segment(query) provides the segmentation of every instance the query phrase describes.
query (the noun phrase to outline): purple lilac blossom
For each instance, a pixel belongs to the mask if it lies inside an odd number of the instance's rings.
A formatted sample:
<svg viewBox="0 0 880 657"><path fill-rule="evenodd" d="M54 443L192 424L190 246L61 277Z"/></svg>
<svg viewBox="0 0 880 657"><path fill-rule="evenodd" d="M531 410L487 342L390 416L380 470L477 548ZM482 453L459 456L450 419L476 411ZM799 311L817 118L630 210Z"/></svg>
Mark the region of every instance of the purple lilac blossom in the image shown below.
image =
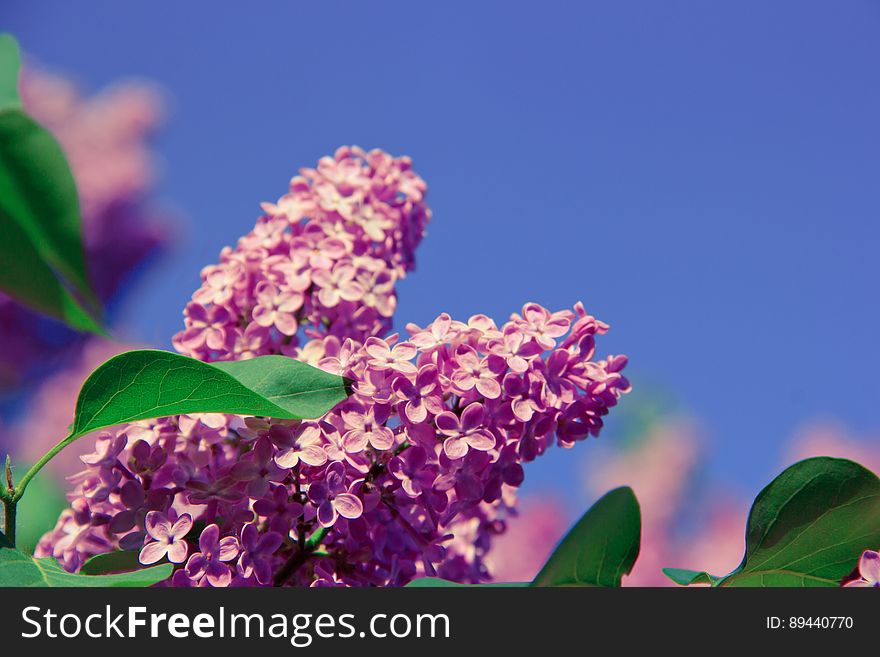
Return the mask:
<svg viewBox="0 0 880 657"><path fill-rule="evenodd" d="M186 559L188 551L188 544L183 540L192 527L193 523L192 517L186 513L172 523L166 515L158 511L151 511L145 515L145 527L148 540L139 553L139 561L146 565L153 564L167 557L168 561L175 563L183 563Z"/></svg>
<svg viewBox="0 0 880 657"><path fill-rule="evenodd" d="M502 532L523 478L523 465L556 444L564 448L599 432L606 414L629 389L623 355L595 360L595 338L609 329L578 305L555 313L531 302L500 326L483 314L459 322L444 313L426 327L407 325L408 336L385 335L396 300L394 283L414 266L413 254L431 214L424 202L425 183L412 172L409 159L345 147L292 180L290 193L268 205L255 230L222 254L220 264L203 270L203 283L185 312L186 329L174 339L180 351L205 360L229 360L264 354L285 354L354 380L352 396L319 419L299 422L217 415L186 415L130 424L99 435L94 452L81 458L85 469L74 479L73 504L38 545L37 555L57 557L68 570L75 570L91 555L132 544L149 545L156 534L143 526L143 510L153 490L167 491L149 511L180 518L187 514L204 530L189 537L189 557L169 581L176 586L277 585L324 586L399 586L425 574L465 582L487 581L491 576L484 562L494 536ZM123 513L125 523L108 522Z"/></svg>
<svg viewBox="0 0 880 657"><path fill-rule="evenodd" d="M350 338L360 341L388 332L397 301L394 285L414 267L414 250L421 240L431 213L424 200L425 182L413 172L409 158L394 158L378 150L366 152L356 147L341 147L333 157L323 157L314 169L303 169L291 180L288 192L275 203L266 203L253 231L238 241L238 247L223 249L220 263L202 270L202 285L184 311L185 329L174 337L174 345L181 353L207 361L240 359L267 354L294 354L304 340L333 336L340 341ZM398 352L398 358L411 359L416 352Z"/></svg>

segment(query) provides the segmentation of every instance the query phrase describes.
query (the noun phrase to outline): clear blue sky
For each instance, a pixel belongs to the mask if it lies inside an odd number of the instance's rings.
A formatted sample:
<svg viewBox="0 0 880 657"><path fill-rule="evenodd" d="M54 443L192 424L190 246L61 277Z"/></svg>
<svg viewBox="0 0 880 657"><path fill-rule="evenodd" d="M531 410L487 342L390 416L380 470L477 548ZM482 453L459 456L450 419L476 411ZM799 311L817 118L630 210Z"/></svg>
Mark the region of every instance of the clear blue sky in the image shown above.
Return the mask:
<svg viewBox="0 0 880 657"><path fill-rule="evenodd" d="M167 91L172 105L167 129L158 145L163 163L162 193L189 217L182 246L139 286L137 299L125 305L125 322L139 338L167 347L202 266L253 224L261 200L276 200L296 169L348 142L410 155L427 182L435 220L419 253L418 270L402 286L398 322L425 322L444 309L461 318L480 311L502 319L529 299L560 308L580 299L613 329L601 349L629 354L635 386L661 386L685 409L702 419L713 439L709 473L756 491L777 466L780 442L811 417L835 417L861 433L880 430L880 350L877 346L880 225L880 4L869 0L836 2L333 2L220 3L216 2L29 2L3 3L0 26L17 34L25 50L46 66L75 75L90 90L128 75L156 79ZM530 475L537 486L571 475L571 460L557 455Z"/></svg>

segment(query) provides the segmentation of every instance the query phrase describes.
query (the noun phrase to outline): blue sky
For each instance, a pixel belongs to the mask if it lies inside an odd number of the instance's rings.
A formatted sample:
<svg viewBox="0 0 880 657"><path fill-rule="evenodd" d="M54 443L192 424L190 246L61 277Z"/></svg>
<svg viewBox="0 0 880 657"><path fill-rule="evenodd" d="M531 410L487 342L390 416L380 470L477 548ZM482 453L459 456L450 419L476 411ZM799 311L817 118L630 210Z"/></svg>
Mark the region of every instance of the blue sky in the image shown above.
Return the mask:
<svg viewBox="0 0 880 657"><path fill-rule="evenodd" d="M880 309L877 300L880 182L880 4L866 0L843 2L443 2L267 2L249 6L204 2L30 2L0 8L0 28L16 33L26 51L46 67L73 75L89 90L131 75L156 80L169 95L169 121L157 145L162 166L161 196L182 212L181 243L141 283L122 311L128 334L164 347L181 324L180 310L198 282L198 270L254 224L260 200L276 200L294 171L345 143L409 154L428 185L435 220L418 254L418 270L402 284L397 324L427 321L443 310L461 318L480 311L502 319L530 299L558 309L579 300L613 328L599 348L631 356L630 377L643 391L657 388L703 422L712 440L708 474L756 491L777 468L782 440L812 418L835 417L863 435L880 430L877 331ZM568 452L535 464L529 477L537 488L573 477L575 459Z"/></svg>

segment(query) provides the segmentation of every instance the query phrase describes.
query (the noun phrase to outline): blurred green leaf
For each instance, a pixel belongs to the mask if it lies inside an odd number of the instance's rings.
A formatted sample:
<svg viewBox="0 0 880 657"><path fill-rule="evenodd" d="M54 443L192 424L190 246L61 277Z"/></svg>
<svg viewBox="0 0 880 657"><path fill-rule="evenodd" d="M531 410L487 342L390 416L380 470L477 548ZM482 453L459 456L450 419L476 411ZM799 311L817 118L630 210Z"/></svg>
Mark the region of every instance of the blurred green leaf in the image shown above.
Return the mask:
<svg viewBox="0 0 880 657"><path fill-rule="evenodd" d="M71 294L43 257L36 249L32 241L17 222L5 212L0 202L0 260L4 264L0 269L0 289L19 302L41 313L62 321L77 330L98 333L102 332L101 327Z"/></svg>
<svg viewBox="0 0 880 657"><path fill-rule="evenodd" d="M79 204L74 179L60 146L53 136L23 113L16 89L20 56L15 40L10 35L0 35L0 230L3 236L2 255L4 265L0 280L0 288L18 301L38 311L65 322L75 329L101 333L100 322L94 317L100 313L100 304L88 281L82 242Z"/></svg>
<svg viewBox="0 0 880 657"><path fill-rule="evenodd" d="M638 556L640 547L641 521L639 503L630 487L622 487L609 492L591 507L562 541L533 581L532 586L544 587L553 586L588 586L619 587L623 576L631 572Z"/></svg>

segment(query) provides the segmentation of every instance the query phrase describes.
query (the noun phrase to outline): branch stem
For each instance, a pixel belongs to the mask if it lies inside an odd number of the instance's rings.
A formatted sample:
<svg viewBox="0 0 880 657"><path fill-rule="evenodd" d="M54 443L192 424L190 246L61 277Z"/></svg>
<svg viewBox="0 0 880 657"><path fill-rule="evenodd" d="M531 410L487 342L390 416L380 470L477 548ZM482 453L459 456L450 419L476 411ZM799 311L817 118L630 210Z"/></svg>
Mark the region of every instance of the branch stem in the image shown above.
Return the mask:
<svg viewBox="0 0 880 657"><path fill-rule="evenodd" d="M16 485L13 480L10 457L7 455L5 466L5 486L0 486L0 499L4 507L4 531L6 538L13 546L15 545L17 506L23 495L29 483L48 462L63 449L73 441L74 437L72 433L55 445L48 451L30 468Z"/></svg>
<svg viewBox="0 0 880 657"><path fill-rule="evenodd" d="M305 542L304 547L296 549L289 559L283 564L275 574L273 578L273 586L281 586L289 580L295 573L314 553L329 532L329 528L325 527L319 527Z"/></svg>
<svg viewBox="0 0 880 657"><path fill-rule="evenodd" d="M4 515L4 532L6 540L14 547L16 538L16 502L8 497L3 497Z"/></svg>

